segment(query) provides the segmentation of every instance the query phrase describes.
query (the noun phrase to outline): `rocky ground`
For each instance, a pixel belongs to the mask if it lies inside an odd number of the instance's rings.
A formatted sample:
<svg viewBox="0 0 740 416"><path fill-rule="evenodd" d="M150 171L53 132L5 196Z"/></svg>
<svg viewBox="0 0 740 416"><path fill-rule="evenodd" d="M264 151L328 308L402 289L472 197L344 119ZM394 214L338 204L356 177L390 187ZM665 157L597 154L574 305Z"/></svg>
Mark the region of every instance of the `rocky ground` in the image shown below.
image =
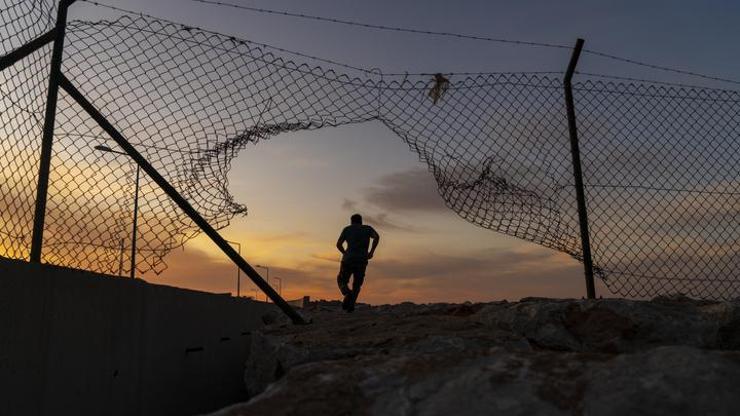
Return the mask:
<svg viewBox="0 0 740 416"><path fill-rule="evenodd" d="M452 304L361 306L352 314L342 313L338 303L316 302L303 311L314 320L310 326L293 326L277 317L262 331L252 334L250 360L246 363L245 382L252 400L218 411L215 415L484 415L491 414L514 415L740 415L740 302L706 302L677 297L642 301L612 299L594 300L559 300L535 298L480 304Z"/></svg>

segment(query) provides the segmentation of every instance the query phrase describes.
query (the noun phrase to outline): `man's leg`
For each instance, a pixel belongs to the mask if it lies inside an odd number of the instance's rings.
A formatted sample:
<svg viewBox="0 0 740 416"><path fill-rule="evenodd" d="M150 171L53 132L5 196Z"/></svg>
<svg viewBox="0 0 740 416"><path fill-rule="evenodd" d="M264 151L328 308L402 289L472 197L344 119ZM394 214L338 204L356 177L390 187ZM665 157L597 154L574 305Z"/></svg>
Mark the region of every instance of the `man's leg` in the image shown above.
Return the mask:
<svg viewBox="0 0 740 416"><path fill-rule="evenodd" d="M344 262L341 262L340 269L337 278L337 283L340 290L343 296L347 296L351 292L348 286L349 281L351 272L347 266Z"/></svg>
<svg viewBox="0 0 740 416"><path fill-rule="evenodd" d="M347 297L352 292L347 285L349 283L349 279L352 274L350 268L343 261L339 267L339 274L337 274L337 286L339 286L339 290L344 298L342 301L342 309L347 309Z"/></svg>
<svg viewBox="0 0 740 416"><path fill-rule="evenodd" d="M364 280L367 263L361 263L356 265L352 268L353 276L353 282L351 294L347 296L348 300L346 309L351 312L353 311L362 286L364 282Z"/></svg>

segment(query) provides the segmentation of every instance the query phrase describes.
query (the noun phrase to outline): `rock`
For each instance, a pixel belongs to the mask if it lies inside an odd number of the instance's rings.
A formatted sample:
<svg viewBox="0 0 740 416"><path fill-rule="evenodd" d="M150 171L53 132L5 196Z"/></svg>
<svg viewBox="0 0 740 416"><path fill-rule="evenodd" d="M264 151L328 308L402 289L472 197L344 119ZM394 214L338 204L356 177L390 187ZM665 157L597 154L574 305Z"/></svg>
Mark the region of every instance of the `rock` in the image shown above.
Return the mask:
<svg viewBox="0 0 740 416"><path fill-rule="evenodd" d="M734 350L740 350L740 301L736 300L732 302L711 303L703 305L698 308L702 314L717 325L717 333L714 347L719 349Z"/></svg>
<svg viewBox="0 0 740 416"><path fill-rule="evenodd" d="M485 307L474 316L476 320L490 326L522 335L529 340L532 344L546 348L568 351L577 351L581 349L579 340L565 328L564 323L565 319L564 314L565 310L570 303L563 301L551 301L534 299L505 305L495 304Z"/></svg>
<svg viewBox="0 0 740 416"><path fill-rule="evenodd" d="M737 383L740 377L740 303L736 302L704 302L677 296L645 301L610 299L588 300L563 300L528 298L518 302L498 302L485 304L365 305L348 315L330 302L314 303L306 309L314 317L313 325L295 326L277 322L252 335L249 360L246 365L245 383L252 400L221 410L217 415L464 415L495 414L512 415L735 414L740 405Z"/></svg>
<svg viewBox="0 0 740 416"><path fill-rule="evenodd" d="M725 302L701 302L681 300L635 301L617 299L579 300L524 299L520 302L507 305L493 305L485 307L474 316L483 324L514 332L527 338L532 344L542 348L567 351L598 352L634 352L651 346L668 345L682 345L703 348L738 348L740 344L740 309L737 303Z"/></svg>
<svg viewBox="0 0 740 416"><path fill-rule="evenodd" d="M740 391L737 386L740 379L740 353L707 351L684 347L661 347L642 353L620 355L607 365L593 370L583 402L584 414L605 415L736 415L740 406Z"/></svg>
<svg viewBox="0 0 740 416"><path fill-rule="evenodd" d="M250 333L250 346L248 359L245 365L245 383L247 394L251 397L263 392L269 384L281 378L287 370L298 364L308 361L309 354L308 350L292 345L273 337L268 337L258 331Z"/></svg>
<svg viewBox="0 0 740 416"><path fill-rule="evenodd" d="M267 325L278 326L283 325L287 325L291 323L290 319L279 309L276 307L270 309L267 313L263 314L261 318L263 324Z"/></svg>
<svg viewBox="0 0 740 416"><path fill-rule="evenodd" d="M333 415L362 414L383 416L418 415L559 415L582 414L607 415L689 415L700 414L733 415L740 404L736 383L740 378L740 352L704 351L689 347L658 347L642 353L618 355L543 351L528 353L494 350L484 355L432 354L404 355L387 359L369 357L309 363L295 367L289 374L252 401L226 409L217 415Z"/></svg>

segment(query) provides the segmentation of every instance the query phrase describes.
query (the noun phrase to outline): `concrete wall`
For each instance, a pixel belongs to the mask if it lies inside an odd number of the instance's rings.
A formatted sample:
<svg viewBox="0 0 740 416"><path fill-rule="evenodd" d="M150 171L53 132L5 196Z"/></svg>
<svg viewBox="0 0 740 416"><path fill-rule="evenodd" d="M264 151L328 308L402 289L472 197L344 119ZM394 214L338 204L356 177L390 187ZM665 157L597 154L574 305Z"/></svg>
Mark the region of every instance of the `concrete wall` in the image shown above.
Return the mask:
<svg viewBox="0 0 740 416"><path fill-rule="evenodd" d="M0 259L0 415L191 415L214 410L229 404L246 399L243 380L244 363L248 353L249 332L261 326L263 315L275 310L273 305L220 295L151 284L138 280L106 276L77 270Z"/></svg>

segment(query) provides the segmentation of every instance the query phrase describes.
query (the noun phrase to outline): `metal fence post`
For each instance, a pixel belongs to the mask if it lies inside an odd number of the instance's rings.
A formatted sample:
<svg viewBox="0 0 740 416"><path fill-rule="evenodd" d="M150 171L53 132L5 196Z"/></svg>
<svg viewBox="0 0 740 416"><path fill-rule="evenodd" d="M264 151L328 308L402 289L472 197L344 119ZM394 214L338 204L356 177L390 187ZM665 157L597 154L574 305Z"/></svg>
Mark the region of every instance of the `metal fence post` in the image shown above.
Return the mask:
<svg viewBox="0 0 740 416"><path fill-rule="evenodd" d="M52 29L44 34L32 40L11 52L0 58L0 72L8 68L54 40L56 35L56 29Z"/></svg>
<svg viewBox="0 0 740 416"><path fill-rule="evenodd" d="M41 262L41 256L49 177L53 137L62 60L68 8L76 0L61 0L59 4L55 32L55 37L51 59L49 83L42 140L34 219L30 258L30 262Z"/></svg>
<svg viewBox="0 0 740 416"><path fill-rule="evenodd" d="M579 145L572 88L572 78L582 50L584 40L579 38L576 43L564 78L564 88L573 165L579 220L582 249L586 283L587 295L589 299L595 298L595 291L593 266L590 243L590 238L586 205Z"/></svg>

